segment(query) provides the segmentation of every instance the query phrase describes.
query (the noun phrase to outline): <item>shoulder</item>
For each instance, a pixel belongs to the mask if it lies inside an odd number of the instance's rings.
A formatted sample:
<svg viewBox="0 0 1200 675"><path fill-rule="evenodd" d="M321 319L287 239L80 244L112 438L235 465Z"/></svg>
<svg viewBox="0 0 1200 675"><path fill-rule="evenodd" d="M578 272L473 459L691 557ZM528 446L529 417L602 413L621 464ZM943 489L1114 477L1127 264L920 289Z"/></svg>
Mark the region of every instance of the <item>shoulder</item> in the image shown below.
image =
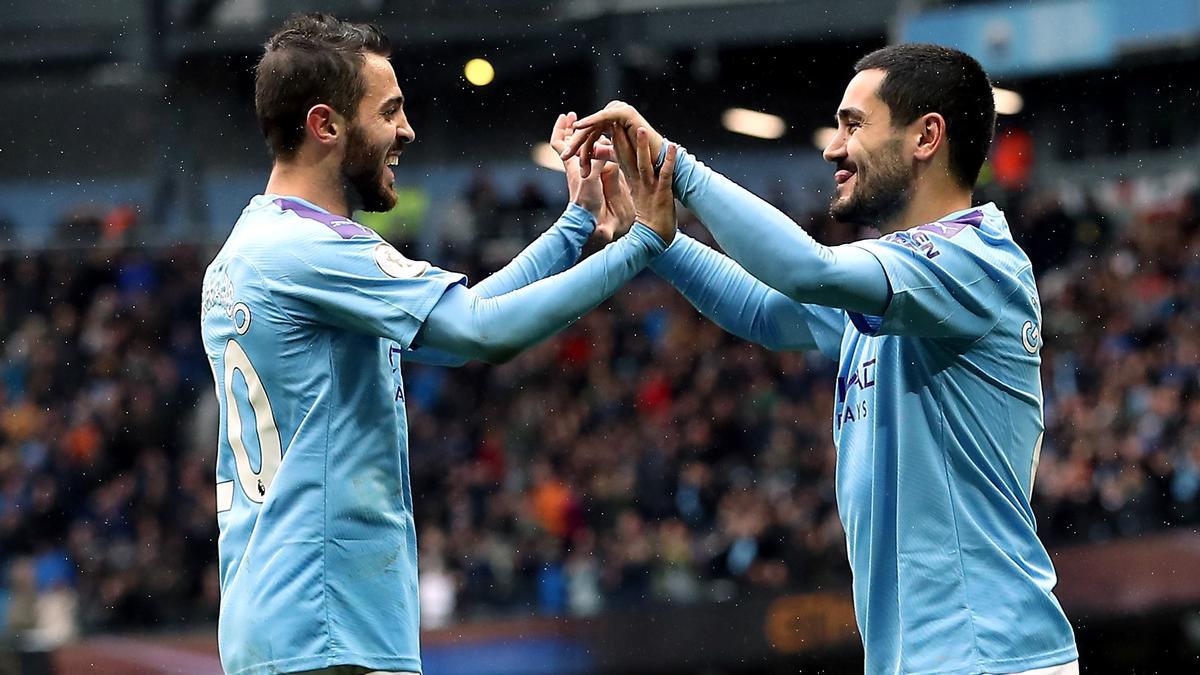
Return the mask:
<svg viewBox="0 0 1200 675"><path fill-rule="evenodd" d="M878 245L906 249L915 255L946 264L961 260L969 260L973 263L1014 274L1030 265L1028 258L1014 240L1003 212L991 203L952 214L943 219L880 237Z"/></svg>

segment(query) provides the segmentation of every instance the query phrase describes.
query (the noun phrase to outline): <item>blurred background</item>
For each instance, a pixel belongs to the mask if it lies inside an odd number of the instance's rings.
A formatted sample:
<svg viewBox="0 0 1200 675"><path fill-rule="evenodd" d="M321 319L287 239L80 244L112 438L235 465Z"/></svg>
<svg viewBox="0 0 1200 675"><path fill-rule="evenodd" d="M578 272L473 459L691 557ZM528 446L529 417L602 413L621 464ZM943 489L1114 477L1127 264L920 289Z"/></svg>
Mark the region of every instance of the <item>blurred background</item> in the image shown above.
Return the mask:
<svg viewBox="0 0 1200 675"><path fill-rule="evenodd" d="M542 145L558 112L590 112L616 97L635 104L663 133L784 210L827 245L870 236L827 221L833 174L819 153L856 58L899 40L957 45L982 61L997 86L998 134L976 196L1000 204L1038 272L1043 308L1046 437L1032 501L1059 574L1058 594L1077 631L1086 674L1200 672L1200 161L1200 0L980 2L905 1L569 0L325 0L7 0L0 9L0 94L11 120L0 127L0 673L220 673L214 637L218 603L214 480L217 410L198 330L201 273L250 197L264 187L270 163L253 114L253 66L271 29L294 10L318 9L385 27L417 139L396 170L401 199L394 212L362 217L409 255L482 279L553 222L566 203L564 179ZM570 330L504 366L406 367L427 673L861 673L843 537L834 502L831 422L834 364L816 354L770 353L721 333L653 275L644 275ZM702 226L683 213L685 230L709 242Z"/></svg>

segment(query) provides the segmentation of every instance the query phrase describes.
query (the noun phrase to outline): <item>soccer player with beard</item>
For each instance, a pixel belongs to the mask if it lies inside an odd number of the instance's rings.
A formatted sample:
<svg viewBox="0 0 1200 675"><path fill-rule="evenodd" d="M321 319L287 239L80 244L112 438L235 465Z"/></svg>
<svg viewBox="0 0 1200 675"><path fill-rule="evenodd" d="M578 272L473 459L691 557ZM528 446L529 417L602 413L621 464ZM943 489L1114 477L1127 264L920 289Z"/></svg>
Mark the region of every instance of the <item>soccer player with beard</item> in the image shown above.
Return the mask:
<svg viewBox="0 0 1200 675"><path fill-rule="evenodd" d="M221 600L218 636L223 668L232 675L309 672L343 675L376 672L420 673L416 541L408 472L407 426L400 363L408 359L455 363L470 358L501 362L575 321L640 271L675 235L670 158L657 178L648 143L639 148L643 169L627 186L614 166L583 180L577 160L565 164L572 203L556 224L505 268L471 288L461 276L406 258L372 231L349 219L352 201L367 211L388 210L396 204L391 166L415 135L406 117L386 38L378 28L317 14L295 17L270 38L256 71L256 110L275 161L265 193L251 199L204 278L201 329L216 384L221 426L216 468ZM627 234L569 270L598 221L611 232L633 225ZM562 148L574 117L560 116L551 141Z"/></svg>
<svg viewBox="0 0 1200 675"><path fill-rule="evenodd" d="M700 311L734 334L776 350L818 350L839 361L833 427L837 452L837 499L851 564L857 623L863 639L867 673L1078 673L1078 657L1072 629L1052 592L1056 579L1050 558L1037 537L1030 500L1043 434L1038 293L1028 258L1014 242L1004 215L993 203L972 207L972 189L993 137L995 114L991 86L980 64L962 52L937 46L909 44L885 48L861 58L837 111L838 132L823 153L836 167L831 216L841 222L878 228L883 237L832 247L820 245L785 215L681 150L674 173L674 194L704 222L728 257L681 234L651 267L681 291ZM579 131L563 156L600 157L632 166L631 143L646 141L657 152L664 139L629 105L618 102L574 124ZM613 139L613 149L590 147L603 133Z"/></svg>

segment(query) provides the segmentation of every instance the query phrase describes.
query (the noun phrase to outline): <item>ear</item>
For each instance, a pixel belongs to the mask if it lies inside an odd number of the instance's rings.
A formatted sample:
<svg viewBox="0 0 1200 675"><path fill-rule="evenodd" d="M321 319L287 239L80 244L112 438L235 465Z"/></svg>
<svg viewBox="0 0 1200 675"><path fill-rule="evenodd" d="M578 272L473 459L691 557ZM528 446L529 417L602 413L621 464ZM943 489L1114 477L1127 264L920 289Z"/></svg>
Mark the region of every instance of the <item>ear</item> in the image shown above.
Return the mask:
<svg viewBox="0 0 1200 675"><path fill-rule="evenodd" d="M344 133L344 122L341 115L330 106L326 104L318 104L311 107L307 113L305 121L306 135L324 146L337 142L339 136Z"/></svg>
<svg viewBox="0 0 1200 675"><path fill-rule="evenodd" d="M944 117L938 113L927 113L914 121L910 127L917 136L916 146L914 150L914 160L929 161L947 141L946 130L946 123Z"/></svg>

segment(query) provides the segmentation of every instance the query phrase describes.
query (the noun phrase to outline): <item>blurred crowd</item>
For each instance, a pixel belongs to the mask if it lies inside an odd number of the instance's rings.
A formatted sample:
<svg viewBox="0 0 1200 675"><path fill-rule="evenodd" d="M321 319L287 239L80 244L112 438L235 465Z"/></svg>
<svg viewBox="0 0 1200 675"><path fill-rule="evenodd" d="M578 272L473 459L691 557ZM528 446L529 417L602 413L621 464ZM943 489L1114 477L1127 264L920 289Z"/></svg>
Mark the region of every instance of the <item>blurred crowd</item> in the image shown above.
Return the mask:
<svg viewBox="0 0 1200 675"><path fill-rule="evenodd" d="M567 331L501 367L471 364L459 369L406 365L411 462L420 548L423 619L430 628L473 617L534 613L583 616L655 602L704 602L784 589L848 588L849 572L835 503L832 425L834 363L816 354L772 353L729 336L700 316L664 282L647 273ZM215 619L218 602L213 456L216 440L215 398L198 331L200 279L213 248L132 248L113 239L96 248L0 253L0 634L29 648L51 647L90 627L166 626ZM1087 201L1071 209L1044 195L1006 195L1004 206L1039 275L1043 312L1046 433L1033 497L1041 534L1051 547L1125 536L1200 520L1200 273L1200 216L1194 196L1131 212L1112 212ZM501 214L477 184L463 204L491 246L470 246L450 237L436 262L481 278L555 214L531 188ZM794 215L821 240L832 245L859 236L816 216ZM498 216L508 224L494 232L483 226ZM704 240L702 226L685 228Z"/></svg>
<svg viewBox="0 0 1200 675"><path fill-rule="evenodd" d="M212 458L196 451L191 423L201 396L212 397L211 377L197 332L199 303L196 292L208 254L196 249L138 250L107 244L94 248L0 253L0 575L0 631L26 650L48 649L71 638L82 626L156 624L212 616L218 601Z"/></svg>

